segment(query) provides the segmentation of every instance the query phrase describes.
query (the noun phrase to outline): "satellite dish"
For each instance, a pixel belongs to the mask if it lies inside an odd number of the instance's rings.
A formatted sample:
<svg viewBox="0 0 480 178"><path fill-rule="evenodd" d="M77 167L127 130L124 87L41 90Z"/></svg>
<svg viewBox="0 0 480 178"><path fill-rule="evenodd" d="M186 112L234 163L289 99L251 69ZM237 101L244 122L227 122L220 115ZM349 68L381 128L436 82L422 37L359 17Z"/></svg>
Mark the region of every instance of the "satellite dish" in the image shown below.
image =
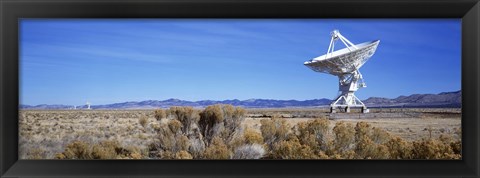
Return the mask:
<svg viewBox="0 0 480 178"><path fill-rule="evenodd" d="M339 80L339 93L334 102L331 103L331 112L335 112L335 108L339 107L341 108L345 108L345 112L350 112L350 107L361 107L363 113L367 113L368 110L362 101L355 96L354 92L360 88L367 87L359 70L359 68L365 64L367 60L371 58L375 52L380 41L378 40L362 43L355 45L343 36L342 36L338 30L331 31L331 39L329 47L326 54L305 62L304 64L315 72L326 73L333 75L338 76ZM339 39L347 47L336 51L335 50L335 44Z"/></svg>

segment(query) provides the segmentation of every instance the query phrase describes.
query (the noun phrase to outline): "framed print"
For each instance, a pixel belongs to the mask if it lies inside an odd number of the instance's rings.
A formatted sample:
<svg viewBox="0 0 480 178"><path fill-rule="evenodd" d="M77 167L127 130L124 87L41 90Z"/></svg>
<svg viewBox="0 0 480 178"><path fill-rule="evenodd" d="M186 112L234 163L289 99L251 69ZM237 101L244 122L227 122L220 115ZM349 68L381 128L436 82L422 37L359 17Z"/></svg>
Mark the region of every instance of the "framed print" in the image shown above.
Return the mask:
<svg viewBox="0 0 480 178"><path fill-rule="evenodd" d="M478 177L478 79L479 9L478 1L337 1L204 1L200 2L144 1L2 1L1 6L1 119L0 173L5 177L100 176L207 177L353 177L357 176L404 177L412 176Z"/></svg>

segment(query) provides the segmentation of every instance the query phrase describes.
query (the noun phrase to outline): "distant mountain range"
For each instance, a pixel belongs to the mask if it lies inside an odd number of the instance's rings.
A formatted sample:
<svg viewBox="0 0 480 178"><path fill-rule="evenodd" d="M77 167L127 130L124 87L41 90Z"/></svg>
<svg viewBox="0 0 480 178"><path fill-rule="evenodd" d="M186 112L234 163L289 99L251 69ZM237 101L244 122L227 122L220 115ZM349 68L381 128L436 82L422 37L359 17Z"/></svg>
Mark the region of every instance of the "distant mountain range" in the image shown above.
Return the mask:
<svg viewBox="0 0 480 178"><path fill-rule="evenodd" d="M457 91L453 92L444 92L437 94L415 94L408 96L400 96L394 99L383 98L379 97L372 97L367 99L363 101L367 106L372 107L461 107L461 95L462 95L461 91Z"/></svg>
<svg viewBox="0 0 480 178"><path fill-rule="evenodd" d="M247 108L273 108L296 107L311 107L328 106L332 100L323 98L325 99L317 99L300 101L296 100L283 100L261 99L237 100L238 99L231 100L215 101L211 100L193 101L188 101L176 99L170 99L161 101L155 100L151 100L136 102L128 102L100 105L91 105L91 109L142 109L165 108L173 106L181 106L204 107L215 104L230 104L235 106L239 106ZM371 97L363 101L368 107L461 107L461 91L456 91L454 92L445 92L437 94L415 94L408 96L402 96L392 99L377 97ZM34 106L28 105L20 105L20 109L71 109L75 106L69 105L47 105L43 104ZM77 106L76 109L84 109L88 107L84 105L82 106Z"/></svg>

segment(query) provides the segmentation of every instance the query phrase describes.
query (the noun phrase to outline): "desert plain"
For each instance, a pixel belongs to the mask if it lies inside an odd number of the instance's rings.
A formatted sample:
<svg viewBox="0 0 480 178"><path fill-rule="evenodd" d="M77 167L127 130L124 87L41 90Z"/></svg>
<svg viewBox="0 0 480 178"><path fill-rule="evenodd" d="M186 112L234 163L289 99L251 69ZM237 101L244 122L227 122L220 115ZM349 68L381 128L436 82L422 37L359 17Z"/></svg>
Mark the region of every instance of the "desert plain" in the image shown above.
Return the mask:
<svg viewBox="0 0 480 178"><path fill-rule="evenodd" d="M24 109L19 111L19 159L81 159L78 155L85 154L81 149L88 149L93 152L83 159L167 159L216 159L204 155L221 153L222 149L212 148L211 152L207 153L212 145L231 151L226 151L227 158L244 158L236 155L241 144L233 137L239 133L230 133L233 139L224 139L224 143L217 143L213 138L203 143L203 147L193 147L198 140L207 140L207 135L194 136L196 126L190 131L182 126L179 132L162 129L162 125L169 123L168 115L169 109L163 109L168 113L158 117L156 110L28 110ZM265 134L266 127L262 127L262 120L280 120L285 122L269 122L275 124L281 123L290 128L289 135L295 135L294 141L299 147L293 147L295 152L306 152L314 154L313 159L319 158L330 159L343 157L357 159L348 150L365 152L359 148L360 143L352 143L343 147L343 151L329 151L326 141L330 140L332 147L341 148L335 139L342 138L342 134L335 130L335 126L350 126L353 131L352 139L359 139L360 123L366 124L372 134L377 127L389 135L382 141L378 141L377 145L385 144L390 141L395 144L394 138L400 138L402 142L410 143L412 152L418 152L415 142L431 144L428 140L437 139L444 140L447 136L449 141L444 144L453 146L449 148L439 148L450 150L448 154L458 155L453 159L458 159L460 154L455 150L454 143L461 144L461 108L370 108L370 113L363 114L356 110L349 113L329 113L329 108L279 108L257 109L244 109L239 127L243 134L246 131L253 133L243 138L242 144L251 146L256 143L265 146L260 156L252 156L256 158L287 159L294 159L298 157L285 156L285 150L283 144L290 148L286 141L291 140L292 136L285 136L284 140L278 140L278 131L273 130L273 137ZM305 133L299 130L301 123L311 123L319 119L329 128L316 136L317 142L320 146L316 152L314 146L307 148L303 145L308 145L307 141L302 141ZM421 150L441 157L447 154L434 149L425 151L420 143ZM391 147L386 146L388 156L378 158L401 159L401 156L393 156ZM172 139L175 143L167 143L158 135L173 134ZM174 141L183 139L187 140L188 144L180 146ZM202 108L191 108L196 113L202 114ZM360 158L377 158L373 155ZM92 153L96 150L107 156L96 153ZM373 150L383 150L379 146ZM227 142L231 143L238 146L230 146ZM109 147L113 155L109 156ZM195 150L199 153L194 154L191 150ZM167 144L174 145L167 148ZM438 142L432 142L433 146ZM113 143L117 145L112 147Z"/></svg>

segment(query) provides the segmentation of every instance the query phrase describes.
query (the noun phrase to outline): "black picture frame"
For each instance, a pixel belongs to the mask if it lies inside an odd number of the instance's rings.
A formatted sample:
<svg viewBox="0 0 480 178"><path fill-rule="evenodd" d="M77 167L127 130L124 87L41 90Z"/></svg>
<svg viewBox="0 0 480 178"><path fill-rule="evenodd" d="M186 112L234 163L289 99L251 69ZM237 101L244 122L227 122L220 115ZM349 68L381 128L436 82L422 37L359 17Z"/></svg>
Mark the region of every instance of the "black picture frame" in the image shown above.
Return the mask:
<svg viewBox="0 0 480 178"><path fill-rule="evenodd" d="M123 177L254 177L476 177L480 175L479 151L480 77L480 4L478 0L311 0L161 0L124 1L116 0L111 1L105 0L98 1L90 0L0 0L0 55L0 177L104 177L108 176ZM18 27L20 18L462 18L462 139L463 143L462 160L289 160L114 160L18 160L18 116L19 94Z"/></svg>

